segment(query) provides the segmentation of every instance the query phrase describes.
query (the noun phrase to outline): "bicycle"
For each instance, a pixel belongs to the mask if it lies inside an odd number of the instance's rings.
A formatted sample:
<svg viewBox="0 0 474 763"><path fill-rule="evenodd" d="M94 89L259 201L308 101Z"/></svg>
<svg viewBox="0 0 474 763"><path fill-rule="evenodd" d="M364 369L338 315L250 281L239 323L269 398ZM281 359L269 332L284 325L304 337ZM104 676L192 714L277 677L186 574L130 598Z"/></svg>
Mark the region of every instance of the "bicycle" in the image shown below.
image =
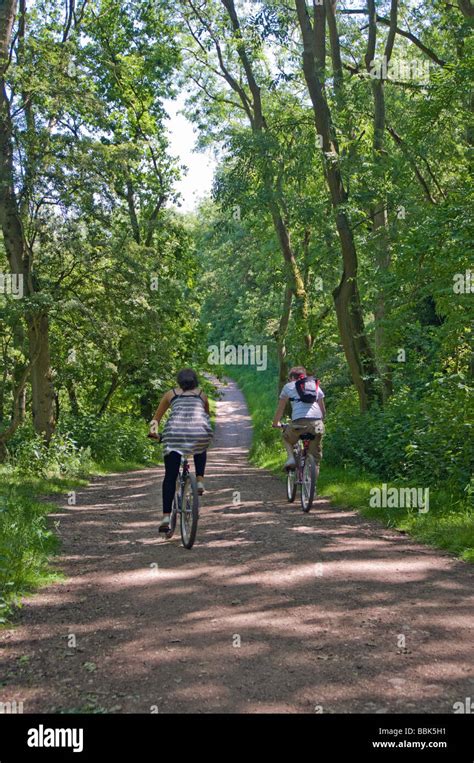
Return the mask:
<svg viewBox="0 0 474 763"><path fill-rule="evenodd" d="M186 549L192 549L196 538L199 515L199 501L197 483L195 475L191 473L189 463L187 457L183 455L176 484L176 488L171 511L169 528L162 531L168 541L173 537L179 517L180 528L182 543ZM149 438L161 441L161 435L149 434Z"/></svg>
<svg viewBox="0 0 474 763"><path fill-rule="evenodd" d="M296 465L294 469L287 469L287 498L289 503L293 503L295 499L298 485L301 485L300 496L301 504L303 512L308 513L312 506L316 489L317 472L316 465L313 455L308 451L310 442L315 439L315 435L307 432L300 435L298 442L293 447ZM283 424L281 428L285 429L289 424Z"/></svg>

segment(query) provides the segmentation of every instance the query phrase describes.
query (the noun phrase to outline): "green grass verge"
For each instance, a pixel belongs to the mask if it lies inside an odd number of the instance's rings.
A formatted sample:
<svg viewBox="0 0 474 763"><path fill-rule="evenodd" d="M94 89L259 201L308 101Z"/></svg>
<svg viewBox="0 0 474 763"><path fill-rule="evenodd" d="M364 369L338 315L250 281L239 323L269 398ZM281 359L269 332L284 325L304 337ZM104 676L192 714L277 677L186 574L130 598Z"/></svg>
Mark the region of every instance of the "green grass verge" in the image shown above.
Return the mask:
<svg viewBox="0 0 474 763"><path fill-rule="evenodd" d="M0 627L6 624L15 607L20 605L21 597L41 586L62 578L59 574L51 570L48 560L58 549L58 538L47 522L47 515L56 509L53 504L38 500L40 495L62 493L86 483L85 480L67 480L26 477L2 468L0 472Z"/></svg>
<svg viewBox="0 0 474 763"><path fill-rule="evenodd" d="M390 487L407 487L407 483L396 481L389 483L376 475L362 471L354 464L337 465L328 463L323 459L318 487L319 494L329 497L334 505L358 510L363 516L381 521L387 526L406 532L420 542L447 550L465 561L474 563L474 519L472 511L468 504L439 489L430 489L430 504L428 513L419 513L417 509L397 508L378 508L370 506L371 489L380 487L384 482ZM254 464L271 471L284 482L283 466L286 455L281 443L281 434L270 427L277 401L276 379L270 374L262 372L257 373L244 368L232 368L232 376L244 393L251 416L254 429L250 457Z"/></svg>

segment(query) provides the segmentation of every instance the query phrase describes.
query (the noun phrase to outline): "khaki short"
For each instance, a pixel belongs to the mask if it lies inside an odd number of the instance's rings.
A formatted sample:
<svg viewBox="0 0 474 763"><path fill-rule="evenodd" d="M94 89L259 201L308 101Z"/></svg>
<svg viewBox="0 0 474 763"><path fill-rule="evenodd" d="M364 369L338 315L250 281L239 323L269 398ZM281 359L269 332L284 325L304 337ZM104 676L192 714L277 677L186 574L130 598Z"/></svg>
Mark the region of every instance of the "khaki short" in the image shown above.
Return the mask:
<svg viewBox="0 0 474 763"><path fill-rule="evenodd" d="M283 439L292 445L296 444L301 434L308 432L315 435L314 439L309 442L309 451L314 457L318 465L322 458L322 441L324 433L324 424L322 420L318 419L310 419L300 418L292 421L285 429L283 433Z"/></svg>

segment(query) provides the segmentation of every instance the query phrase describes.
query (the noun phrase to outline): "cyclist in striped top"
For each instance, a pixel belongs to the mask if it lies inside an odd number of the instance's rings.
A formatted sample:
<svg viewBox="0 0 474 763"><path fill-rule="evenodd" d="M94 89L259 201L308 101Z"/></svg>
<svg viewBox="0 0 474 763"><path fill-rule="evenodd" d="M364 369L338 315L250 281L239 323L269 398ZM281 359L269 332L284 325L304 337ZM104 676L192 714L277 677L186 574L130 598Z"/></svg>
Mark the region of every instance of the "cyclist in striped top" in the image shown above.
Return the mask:
<svg viewBox="0 0 474 763"><path fill-rule="evenodd" d="M199 494L202 495L204 491L204 479L207 451L213 436L209 415L209 402L207 396L199 389L197 376L194 370L188 368L180 371L177 378L179 388L170 390L164 394L150 424L150 434L156 434L160 422L165 412L171 407L171 413L164 427L162 438L164 453L165 474L162 491L163 499L163 514L160 530L164 530L169 526L170 516L182 455L193 455Z"/></svg>

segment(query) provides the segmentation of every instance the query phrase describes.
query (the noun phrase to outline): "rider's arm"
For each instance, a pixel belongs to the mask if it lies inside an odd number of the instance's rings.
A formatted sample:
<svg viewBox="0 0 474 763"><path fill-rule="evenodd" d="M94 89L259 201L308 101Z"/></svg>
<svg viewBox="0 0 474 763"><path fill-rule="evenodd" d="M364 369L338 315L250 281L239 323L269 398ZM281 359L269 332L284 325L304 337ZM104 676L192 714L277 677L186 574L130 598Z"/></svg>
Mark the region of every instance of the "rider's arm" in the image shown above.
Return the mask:
<svg viewBox="0 0 474 763"><path fill-rule="evenodd" d="M209 402L207 395L205 393L201 392L201 397L203 401L205 410L208 415L210 415L210 411Z"/></svg>
<svg viewBox="0 0 474 763"><path fill-rule="evenodd" d="M285 409L287 403L289 398L287 397L280 397L278 405L274 417L272 424L273 427L279 427L281 418L283 416Z"/></svg>
<svg viewBox="0 0 474 763"><path fill-rule="evenodd" d="M156 428L159 424L164 414L169 407L173 392L169 391L164 394L161 400L150 424L151 428Z"/></svg>
<svg viewBox="0 0 474 763"><path fill-rule="evenodd" d="M326 417L326 412L324 400L321 398L318 402L318 404L321 410L323 419L327 418Z"/></svg>

